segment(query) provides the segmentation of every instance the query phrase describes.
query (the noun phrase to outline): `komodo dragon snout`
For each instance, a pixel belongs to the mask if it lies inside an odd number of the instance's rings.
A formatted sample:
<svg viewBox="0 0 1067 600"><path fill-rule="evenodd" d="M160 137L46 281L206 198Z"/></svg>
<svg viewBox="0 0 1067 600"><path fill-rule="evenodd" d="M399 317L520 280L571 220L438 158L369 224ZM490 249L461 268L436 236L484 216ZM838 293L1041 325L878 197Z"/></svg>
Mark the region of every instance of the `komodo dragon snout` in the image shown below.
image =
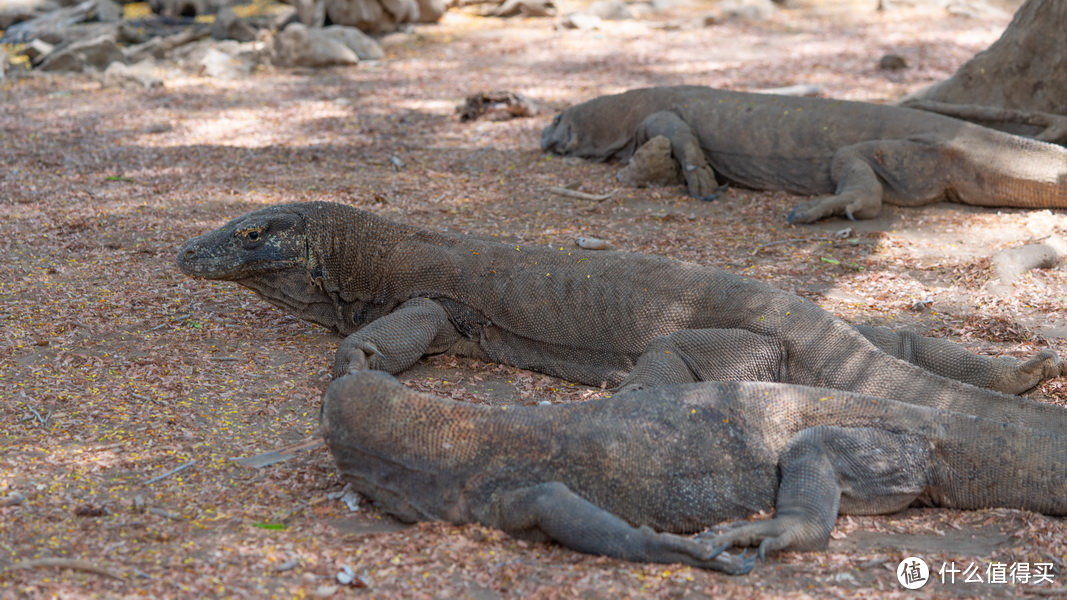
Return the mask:
<svg viewBox="0 0 1067 600"><path fill-rule="evenodd" d="M177 258L177 265L186 274L207 279L228 280L238 280L257 275L290 268L306 262L306 240L303 234L304 220L299 213L286 211L257 211L231 221L219 229L191 239L180 248Z"/></svg>

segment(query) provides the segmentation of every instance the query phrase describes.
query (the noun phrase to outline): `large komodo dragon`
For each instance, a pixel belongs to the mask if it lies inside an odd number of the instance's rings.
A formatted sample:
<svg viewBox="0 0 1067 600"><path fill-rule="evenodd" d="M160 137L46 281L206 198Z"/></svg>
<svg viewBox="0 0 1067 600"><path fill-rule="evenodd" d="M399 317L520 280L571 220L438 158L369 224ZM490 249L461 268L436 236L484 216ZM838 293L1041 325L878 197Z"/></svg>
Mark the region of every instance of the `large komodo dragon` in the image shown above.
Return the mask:
<svg viewBox="0 0 1067 600"><path fill-rule="evenodd" d="M529 247L420 230L344 205L314 201L259 209L189 241L179 250L178 265L188 275L234 281L298 316L347 336L336 353L335 375L366 367L398 374L426 354L446 352L500 362L591 385L620 385L625 389L706 380L750 380L777 381L856 391L1067 433L1067 409L1002 393L1018 393L1067 371L1067 364L1047 349L1027 361L976 356L953 343L875 327L854 328L808 301L760 282L709 267L638 254Z"/></svg>
<svg viewBox="0 0 1067 600"><path fill-rule="evenodd" d="M703 199L715 192L717 175L726 182L753 189L780 190L807 195L830 194L798 204L789 215L789 222L808 223L834 215L860 219L877 217L883 202L910 207L948 199L980 206L1036 208L1067 207L1067 148L1016 136L936 114L902 107L826 99L736 92L698 86L645 88L596 98L563 111L542 133L542 150L596 160L629 159L642 144L659 135L668 138L672 156L680 163L689 194Z"/></svg>
<svg viewBox="0 0 1067 600"><path fill-rule="evenodd" d="M782 549L811 550L825 547L838 513L887 514L917 503L956 508L1014 507L1054 515L1067 515L1067 437L956 413L840 391L764 382L713 382L660 387L620 394L610 399L556 406L492 407L441 399L409 390L382 372L363 371L336 380L324 394L322 431L345 479L388 512L406 521L443 520L459 523L478 522L526 538L554 540L575 550L635 561L681 563L735 573L747 572L753 562L721 552L730 545L759 545L759 555ZM729 525L709 541L677 536L774 508L774 519Z"/></svg>

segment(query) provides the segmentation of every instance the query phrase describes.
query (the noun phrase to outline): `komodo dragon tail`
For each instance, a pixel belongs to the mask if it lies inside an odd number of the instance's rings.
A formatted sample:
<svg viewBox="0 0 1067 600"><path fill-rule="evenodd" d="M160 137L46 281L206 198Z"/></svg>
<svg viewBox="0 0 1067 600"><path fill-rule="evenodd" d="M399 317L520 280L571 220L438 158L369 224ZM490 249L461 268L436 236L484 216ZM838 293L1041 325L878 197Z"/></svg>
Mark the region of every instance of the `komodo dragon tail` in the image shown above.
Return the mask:
<svg viewBox="0 0 1067 600"><path fill-rule="evenodd" d="M951 141L945 151L951 154L967 157L965 161L954 161L953 173L948 174L953 180L951 187L969 205L1029 208L1067 208L1067 151L1056 145L980 127L968 128L958 138ZM1005 146L1014 151L1004 151Z"/></svg>

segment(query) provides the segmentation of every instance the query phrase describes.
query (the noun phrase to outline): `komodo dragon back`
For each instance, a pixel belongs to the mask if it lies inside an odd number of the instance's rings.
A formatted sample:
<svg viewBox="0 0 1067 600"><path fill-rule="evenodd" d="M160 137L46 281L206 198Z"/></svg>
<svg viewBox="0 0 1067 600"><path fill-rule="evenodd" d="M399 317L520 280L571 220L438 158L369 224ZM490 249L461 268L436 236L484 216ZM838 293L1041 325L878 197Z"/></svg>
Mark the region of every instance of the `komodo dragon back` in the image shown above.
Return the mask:
<svg viewBox="0 0 1067 600"><path fill-rule="evenodd" d="M1017 393L1063 373L1065 363L1048 349L1024 362L977 356L950 342L849 325L806 300L753 280L710 267L637 254L523 246L422 230L340 204L308 203L275 206L255 211L187 242L179 252L178 265L190 275L234 281L251 289L270 302L346 336L333 362L335 375L367 368L399 373L427 354L449 353L500 362L591 385L612 385L630 389L705 380L764 380L822 386L884 396L1057 431L1067 431L1067 410L983 388Z"/></svg>
<svg viewBox="0 0 1067 600"><path fill-rule="evenodd" d="M752 562L723 552L728 545L759 545L760 555L779 550L824 549L838 514L883 514L899 511L914 503L964 509L1010 507L1058 515L1067 515L1067 437L955 413L842 391L763 382L708 382L627 392L608 399L553 406L485 406L432 397L406 388L384 373L362 371L337 379L323 395L322 432L344 478L387 512L409 521L435 519L459 523L478 522L527 539L553 540L576 550L634 561L676 562L734 573L748 572ZM738 521L707 541L679 536L774 508L772 520Z"/></svg>
<svg viewBox="0 0 1067 600"><path fill-rule="evenodd" d="M655 138L667 138L691 196L707 199L721 182L759 190L779 190L820 197L800 203L790 212L789 221L806 223L827 217L871 218L877 215L883 202L912 207L948 199L973 205L1033 208L1067 208L1067 148L1009 134L932 113L901 107L835 100L737 92L698 86L651 87L595 98L562 111L542 132L541 146L544 151L598 160L631 159L637 148Z"/></svg>

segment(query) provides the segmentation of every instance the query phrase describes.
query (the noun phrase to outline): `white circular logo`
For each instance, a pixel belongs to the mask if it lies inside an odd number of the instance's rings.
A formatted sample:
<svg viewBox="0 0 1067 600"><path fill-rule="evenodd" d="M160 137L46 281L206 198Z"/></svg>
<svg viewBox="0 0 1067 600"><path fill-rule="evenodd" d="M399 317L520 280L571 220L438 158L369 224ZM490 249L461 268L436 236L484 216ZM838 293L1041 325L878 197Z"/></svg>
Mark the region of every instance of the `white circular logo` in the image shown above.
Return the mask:
<svg viewBox="0 0 1067 600"><path fill-rule="evenodd" d="M929 581L930 575L929 567L923 559L918 557L907 557L900 562L897 567L896 574L898 581L902 587L913 590L920 589Z"/></svg>

